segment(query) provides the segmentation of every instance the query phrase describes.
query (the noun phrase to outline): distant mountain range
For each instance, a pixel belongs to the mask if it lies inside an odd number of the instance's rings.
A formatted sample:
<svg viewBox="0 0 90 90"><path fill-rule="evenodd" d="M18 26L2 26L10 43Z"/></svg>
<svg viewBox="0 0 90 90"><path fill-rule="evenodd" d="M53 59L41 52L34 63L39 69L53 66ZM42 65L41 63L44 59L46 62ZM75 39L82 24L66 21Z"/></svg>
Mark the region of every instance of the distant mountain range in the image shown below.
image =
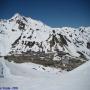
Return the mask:
<svg viewBox="0 0 90 90"><path fill-rule="evenodd" d="M54 54L53 55L53 59L57 59L56 60L64 55L68 55L74 57L79 57L89 59L90 57L90 27L85 27L73 28L69 27L55 28L51 28L51 27L46 25L40 21L32 19L29 17L22 16L19 14L15 14L13 17L7 20L0 19L0 51L1 55L25 54L36 53Z"/></svg>

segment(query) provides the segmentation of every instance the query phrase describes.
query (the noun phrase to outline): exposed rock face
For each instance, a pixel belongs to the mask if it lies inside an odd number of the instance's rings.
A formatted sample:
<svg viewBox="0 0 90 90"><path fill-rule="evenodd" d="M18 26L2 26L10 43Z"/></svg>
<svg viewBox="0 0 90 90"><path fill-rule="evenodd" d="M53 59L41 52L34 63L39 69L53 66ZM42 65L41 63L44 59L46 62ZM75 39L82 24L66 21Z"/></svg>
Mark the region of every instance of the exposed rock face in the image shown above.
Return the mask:
<svg viewBox="0 0 90 90"><path fill-rule="evenodd" d="M33 53L28 54L30 55L27 54L17 55L5 56L5 60L6 58L7 60L12 61L12 60L17 63L32 62L34 63L43 65L47 67L48 66L57 68L61 68L63 70L70 71L74 69L82 64L86 62L86 61L79 58L71 57L70 57L66 55L63 56L61 60L57 61L58 60L53 60L53 54L49 54L41 53L42 54L38 53L39 54L35 53L37 54Z"/></svg>
<svg viewBox="0 0 90 90"><path fill-rule="evenodd" d="M87 48L90 49L90 43L88 41L87 44Z"/></svg>

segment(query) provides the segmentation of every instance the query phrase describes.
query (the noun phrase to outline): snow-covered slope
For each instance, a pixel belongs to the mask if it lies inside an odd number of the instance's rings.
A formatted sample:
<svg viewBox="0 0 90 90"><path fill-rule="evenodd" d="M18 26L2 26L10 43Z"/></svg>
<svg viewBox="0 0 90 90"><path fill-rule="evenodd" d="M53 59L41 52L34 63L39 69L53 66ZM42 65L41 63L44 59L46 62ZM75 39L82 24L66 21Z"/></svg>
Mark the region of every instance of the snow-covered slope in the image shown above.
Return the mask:
<svg viewBox="0 0 90 90"><path fill-rule="evenodd" d="M33 51L36 52L54 53L57 53L57 51L62 51L68 53L73 56L80 57L78 56L89 58L90 56L90 27L70 28L72 27L53 28L50 27L46 25L40 21L34 20L29 17L25 17L18 14L15 14L11 19L5 20L0 20L0 53L3 55L7 55L8 53L13 54L19 54Z"/></svg>
<svg viewBox="0 0 90 90"><path fill-rule="evenodd" d="M61 80L60 87L60 89L58 90L89 90L90 88L90 76L89 78L90 74L90 61L89 61L84 64L75 69L63 76L62 76L60 80Z"/></svg>
<svg viewBox="0 0 90 90"><path fill-rule="evenodd" d="M0 78L0 86L1 88L5 87L5 88L9 87L11 89L15 87L16 88L19 90L90 90L90 61L88 61L88 62L84 64L72 71L64 73L62 71L58 72L60 70L56 69L47 67L43 67L43 66L31 63L15 64L17 63L9 62L7 61L2 58L0 58L0 61L2 61L5 73L5 74L4 78ZM45 69L42 69L43 68Z"/></svg>

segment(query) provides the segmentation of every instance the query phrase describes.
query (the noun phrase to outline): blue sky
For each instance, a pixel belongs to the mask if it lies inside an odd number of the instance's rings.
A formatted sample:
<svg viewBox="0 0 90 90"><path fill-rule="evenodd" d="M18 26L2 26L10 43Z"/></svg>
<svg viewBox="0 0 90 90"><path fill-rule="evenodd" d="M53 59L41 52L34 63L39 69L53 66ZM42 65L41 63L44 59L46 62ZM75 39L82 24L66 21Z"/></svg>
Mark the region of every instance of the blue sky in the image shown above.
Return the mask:
<svg viewBox="0 0 90 90"><path fill-rule="evenodd" d="M73 27L86 26L90 26L90 0L0 0L0 18L7 19L11 17L16 13L18 12L19 13L22 15L27 16L29 16L34 19L40 20L46 24L53 27L71 26Z"/></svg>

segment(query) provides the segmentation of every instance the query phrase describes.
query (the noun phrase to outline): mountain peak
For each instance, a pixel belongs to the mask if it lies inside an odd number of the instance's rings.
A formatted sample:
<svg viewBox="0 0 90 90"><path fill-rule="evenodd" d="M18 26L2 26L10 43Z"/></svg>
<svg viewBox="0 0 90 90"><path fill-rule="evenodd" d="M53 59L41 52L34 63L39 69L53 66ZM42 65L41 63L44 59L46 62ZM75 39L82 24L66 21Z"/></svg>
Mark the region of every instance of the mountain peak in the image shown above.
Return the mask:
<svg viewBox="0 0 90 90"><path fill-rule="evenodd" d="M18 13L16 13L15 16L22 16Z"/></svg>
<svg viewBox="0 0 90 90"><path fill-rule="evenodd" d="M14 14L14 15L11 19L21 18L22 16L18 13Z"/></svg>

